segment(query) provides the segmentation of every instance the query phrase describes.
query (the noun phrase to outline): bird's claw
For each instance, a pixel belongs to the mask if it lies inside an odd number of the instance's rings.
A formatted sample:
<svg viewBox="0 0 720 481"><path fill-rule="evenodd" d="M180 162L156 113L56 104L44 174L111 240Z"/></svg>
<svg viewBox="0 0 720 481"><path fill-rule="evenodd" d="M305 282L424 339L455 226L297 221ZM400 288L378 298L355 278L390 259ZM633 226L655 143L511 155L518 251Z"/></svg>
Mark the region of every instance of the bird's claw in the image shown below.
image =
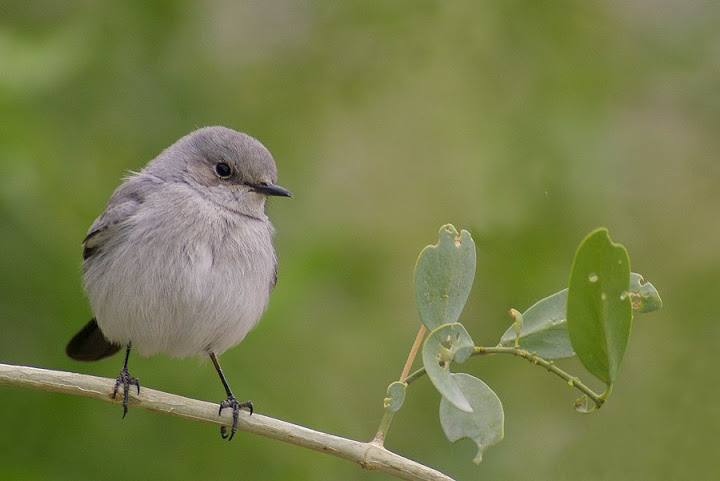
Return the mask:
<svg viewBox="0 0 720 481"><path fill-rule="evenodd" d="M230 434L228 437L226 426L221 426L221 437L224 439L232 440L237 429L238 417L240 411L244 408L248 408L251 416L253 412L253 405L251 401L239 402L235 397L231 396L221 402L219 408L218 415L221 415L223 409L227 408L231 408L233 421Z"/></svg>
<svg viewBox="0 0 720 481"><path fill-rule="evenodd" d="M128 402L129 398L128 393L130 385L136 385L138 396L140 392L140 386L138 378L130 376L127 368L122 368L116 380L114 387L112 398L115 399L120 386L123 385L123 418L125 417L128 411Z"/></svg>

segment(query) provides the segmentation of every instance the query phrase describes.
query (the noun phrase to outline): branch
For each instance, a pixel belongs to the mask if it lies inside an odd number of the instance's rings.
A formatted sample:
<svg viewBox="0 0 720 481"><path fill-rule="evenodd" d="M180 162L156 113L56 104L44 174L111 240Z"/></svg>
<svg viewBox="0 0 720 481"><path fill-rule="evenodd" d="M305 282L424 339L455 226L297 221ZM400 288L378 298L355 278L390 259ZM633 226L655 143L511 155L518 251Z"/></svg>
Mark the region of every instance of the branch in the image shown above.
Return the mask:
<svg viewBox="0 0 720 481"><path fill-rule="evenodd" d="M523 349L497 346L498 347L476 347L475 354L481 355L490 354L511 354L519 358L526 359L531 363L544 368L549 372L565 380L570 387L574 387L584 394L594 402L597 410L603 405L606 397L605 393L601 394L597 394L577 377L573 376L556 366L553 361L549 361L539 357L534 354Z"/></svg>
<svg viewBox="0 0 720 481"><path fill-rule="evenodd" d="M238 429L250 433L256 434L325 453L355 462L365 469L379 471L401 479L412 481L453 481L448 476L392 452L377 444L356 441L324 433L259 414L241 413L238 422ZM121 395L114 400L111 396L116 380L87 375L22 366L0 364L0 384L31 389L77 395L115 403L122 403ZM139 396L131 392L130 403L133 407L201 422L230 426L232 422L230 412L218 417L218 404L196 400L143 387Z"/></svg>
<svg viewBox="0 0 720 481"><path fill-rule="evenodd" d="M569 386L579 390L595 403L595 409L599 409L604 403L609 391L599 394L595 392L585 384L577 377L573 376L556 366L553 361L548 361L539 357L532 353L520 348L499 346L495 347L483 347L475 346L475 352L471 355L506 354L510 354L516 357L528 360L532 364L542 367L551 373L566 381ZM425 368L423 366L406 377L405 382L409 385L426 374Z"/></svg>
<svg viewBox="0 0 720 481"><path fill-rule="evenodd" d="M427 330L424 324L422 324L417 335L402 371L399 381L404 382L408 375ZM384 446L384 442L394 415L392 411L385 409L380 425L371 443L380 446Z"/></svg>

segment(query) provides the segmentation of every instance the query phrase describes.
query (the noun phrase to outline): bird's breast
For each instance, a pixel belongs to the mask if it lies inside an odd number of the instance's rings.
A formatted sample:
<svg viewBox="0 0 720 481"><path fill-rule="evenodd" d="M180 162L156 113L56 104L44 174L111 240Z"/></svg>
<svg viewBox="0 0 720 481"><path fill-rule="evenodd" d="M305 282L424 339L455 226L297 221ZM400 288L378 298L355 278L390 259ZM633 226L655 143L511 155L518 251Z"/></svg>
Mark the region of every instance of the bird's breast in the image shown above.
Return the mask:
<svg viewBox="0 0 720 481"><path fill-rule="evenodd" d="M157 215L150 223L146 217L125 229L126 237L113 246L114 252L96 259L86 268L86 278L92 275L94 282L86 284L88 295L99 325L109 340L121 343L131 342L139 354L148 355L161 352L180 357L213 352L219 354L241 341L256 324L266 307L275 271L276 258L272 243L272 227L267 220L234 216L226 212L191 211L185 215L172 217Z"/></svg>

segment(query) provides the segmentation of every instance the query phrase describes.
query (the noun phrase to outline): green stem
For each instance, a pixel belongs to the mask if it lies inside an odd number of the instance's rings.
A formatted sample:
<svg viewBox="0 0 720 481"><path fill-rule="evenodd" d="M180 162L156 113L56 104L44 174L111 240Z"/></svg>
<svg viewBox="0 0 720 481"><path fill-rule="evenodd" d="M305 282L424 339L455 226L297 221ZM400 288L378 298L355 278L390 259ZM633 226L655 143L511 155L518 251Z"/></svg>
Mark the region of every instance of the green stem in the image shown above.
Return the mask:
<svg viewBox="0 0 720 481"><path fill-rule="evenodd" d="M409 385L421 377L426 374L425 368L423 367L422 367L410 374L406 377L405 382Z"/></svg>
<svg viewBox="0 0 720 481"><path fill-rule="evenodd" d="M549 361L539 357L526 350L509 347L475 347L475 355L496 354L511 354L517 357L525 359L534 364L544 368L567 382L569 386L576 388L591 399L595 403L596 408L600 408L605 401L606 393L600 394L595 392L577 377L566 372L555 365L554 361Z"/></svg>
<svg viewBox="0 0 720 481"><path fill-rule="evenodd" d="M399 381L404 382L419 350L426 333L427 333L427 329L423 323L420 328L402 371ZM384 441L390 426L394 413L386 409L379 427L371 443L381 447L384 445Z"/></svg>
<svg viewBox="0 0 720 481"><path fill-rule="evenodd" d="M384 446L384 441L388 430L393 418L394 413L393 413L386 409L377 432L374 438L370 443L381 447Z"/></svg>
<svg viewBox="0 0 720 481"><path fill-rule="evenodd" d="M476 346L473 355L504 354L509 354L519 358L525 359L533 364L544 368L551 373L566 381L569 386L574 387L580 391L593 401L594 405L591 409L584 408L584 400L577 400L576 409L587 413L592 412L600 408L604 403L610 392L612 386L608 386L602 394L598 394L585 384L577 377L566 372L555 365L554 361L548 361L526 350L514 347L505 347L501 346L491 347L482 347ZM386 409L377 432L371 443L379 446L383 446L385 438L394 414ZM423 366L405 377L404 381L408 386L426 374L426 370Z"/></svg>
<svg viewBox="0 0 720 481"><path fill-rule="evenodd" d="M526 350L500 346L494 347L476 347L473 355L502 354L510 354L516 357L528 360L533 364L544 368L567 382L571 387L575 387L595 403L596 409L601 407L604 403L609 392L608 388L602 395L595 392L578 378L566 372L555 365L553 361L549 361L539 357ZM410 374L404 381L409 385L426 374L424 367Z"/></svg>

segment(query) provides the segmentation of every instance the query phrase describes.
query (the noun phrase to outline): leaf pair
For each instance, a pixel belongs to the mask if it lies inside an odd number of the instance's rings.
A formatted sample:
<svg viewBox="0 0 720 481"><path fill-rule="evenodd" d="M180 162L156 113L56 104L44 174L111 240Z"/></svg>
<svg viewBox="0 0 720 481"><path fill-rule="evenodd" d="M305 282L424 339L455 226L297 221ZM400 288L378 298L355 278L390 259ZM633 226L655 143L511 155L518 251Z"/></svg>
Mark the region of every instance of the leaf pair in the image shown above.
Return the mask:
<svg viewBox="0 0 720 481"><path fill-rule="evenodd" d="M469 233L463 230L460 234L451 224L441 227L438 245L428 246L420 253L415 270L415 295L418 311L424 325L431 331L424 342L422 356L426 373L442 396L440 407L440 421L447 438L452 442L465 438L471 439L478 447L478 453L474 461L479 464L485 449L501 440L504 434L504 415L501 402L495 393L482 381L468 374L452 374L450 368L453 362L462 363L475 352L474 342L463 326L457 322L469 295L475 274L476 262L475 245Z"/></svg>
<svg viewBox="0 0 720 481"><path fill-rule="evenodd" d="M499 345L509 347L519 347L547 360L553 360L572 357L576 355L567 330L567 307L568 289L566 288L539 301L522 313L512 309L511 313L515 319L515 323L509 327L502 336ZM636 273L630 273L630 281L629 294L634 312L641 313L647 313L659 309L662 303L659 293L651 283L646 283L641 275Z"/></svg>
<svg viewBox="0 0 720 481"><path fill-rule="evenodd" d="M539 301L521 314L513 310L516 322L506 330L500 341L501 346L513 346L517 343L519 347L547 360L566 358L577 355L588 371L610 386L614 382L628 342L634 310L642 314L659 309L662 305L661 299L653 284L645 283L641 274L631 273L627 252L623 246L612 242L606 229L602 228L591 232L581 243L575 255L568 288Z"/></svg>

